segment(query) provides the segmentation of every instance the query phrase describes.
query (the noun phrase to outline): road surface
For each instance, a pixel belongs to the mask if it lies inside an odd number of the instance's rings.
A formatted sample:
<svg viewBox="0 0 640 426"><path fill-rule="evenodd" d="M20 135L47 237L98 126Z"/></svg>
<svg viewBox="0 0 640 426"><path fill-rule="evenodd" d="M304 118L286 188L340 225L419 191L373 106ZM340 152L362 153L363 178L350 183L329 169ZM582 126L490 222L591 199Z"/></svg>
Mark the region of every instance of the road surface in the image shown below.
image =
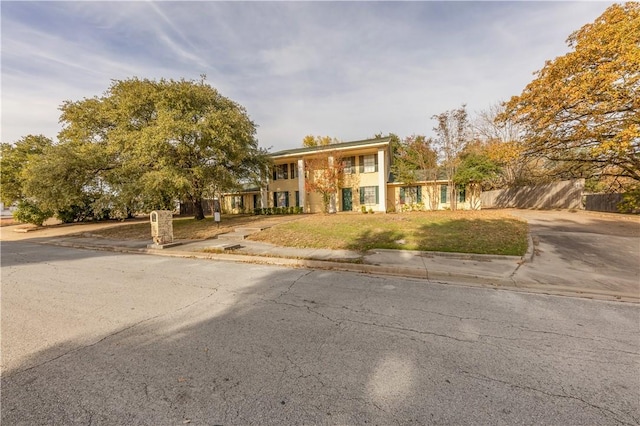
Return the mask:
<svg viewBox="0 0 640 426"><path fill-rule="evenodd" d="M55 247L25 242L2 242L2 401L1 424L137 424L160 425L192 424L223 425L272 424L471 424L628 425L640 423L640 340L639 305L519 293L389 277L142 255L119 254Z"/></svg>

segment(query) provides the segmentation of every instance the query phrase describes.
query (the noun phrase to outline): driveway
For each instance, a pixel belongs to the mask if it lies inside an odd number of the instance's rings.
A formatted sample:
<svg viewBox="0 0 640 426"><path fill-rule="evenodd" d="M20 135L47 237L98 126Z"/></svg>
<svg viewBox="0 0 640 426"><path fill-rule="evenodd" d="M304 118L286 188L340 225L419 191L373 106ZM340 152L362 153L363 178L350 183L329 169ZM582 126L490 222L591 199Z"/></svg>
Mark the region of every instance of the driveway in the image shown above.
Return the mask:
<svg viewBox="0 0 640 426"><path fill-rule="evenodd" d="M578 211L577 212L561 211L513 210L511 213L528 221L535 249L533 259L520 267L514 277L518 281L531 281L552 286L580 282L582 287L588 289L609 290L640 295L640 218L635 216Z"/></svg>

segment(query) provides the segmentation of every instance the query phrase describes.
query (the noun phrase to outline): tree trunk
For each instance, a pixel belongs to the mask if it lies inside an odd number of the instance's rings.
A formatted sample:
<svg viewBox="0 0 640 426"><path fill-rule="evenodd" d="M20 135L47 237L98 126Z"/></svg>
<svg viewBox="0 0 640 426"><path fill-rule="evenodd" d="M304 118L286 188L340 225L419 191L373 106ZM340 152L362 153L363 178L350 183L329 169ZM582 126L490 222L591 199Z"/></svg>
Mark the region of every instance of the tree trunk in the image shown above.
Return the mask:
<svg viewBox="0 0 640 426"><path fill-rule="evenodd" d="M193 200L194 210L194 219L197 220L203 220L205 217L203 205L202 198L198 197Z"/></svg>

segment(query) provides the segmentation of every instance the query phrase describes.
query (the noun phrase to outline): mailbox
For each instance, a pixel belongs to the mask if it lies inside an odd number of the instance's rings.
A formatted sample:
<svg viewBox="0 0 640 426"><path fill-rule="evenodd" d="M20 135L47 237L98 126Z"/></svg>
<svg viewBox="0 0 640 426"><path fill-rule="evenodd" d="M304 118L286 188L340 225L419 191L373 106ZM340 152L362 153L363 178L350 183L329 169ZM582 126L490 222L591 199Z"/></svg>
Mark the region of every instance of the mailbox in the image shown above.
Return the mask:
<svg viewBox="0 0 640 426"><path fill-rule="evenodd" d="M173 228L172 223L173 213L169 210L160 210L156 211L152 211L150 216L151 230L151 235L154 243L158 245L173 243Z"/></svg>

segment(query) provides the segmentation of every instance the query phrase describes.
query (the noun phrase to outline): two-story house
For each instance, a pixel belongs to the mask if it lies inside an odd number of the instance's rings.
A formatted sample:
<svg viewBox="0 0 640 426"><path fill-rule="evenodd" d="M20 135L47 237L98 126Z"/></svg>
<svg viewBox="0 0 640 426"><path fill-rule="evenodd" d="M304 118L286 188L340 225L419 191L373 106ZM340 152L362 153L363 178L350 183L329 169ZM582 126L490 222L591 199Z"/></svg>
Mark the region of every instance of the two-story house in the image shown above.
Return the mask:
<svg viewBox="0 0 640 426"><path fill-rule="evenodd" d="M335 191L331 195L329 211L360 211L363 206L376 212L401 211L406 209L437 210L450 208L452 203L446 180L439 180L415 182L410 185L395 181L390 171L392 162L390 138L386 137L319 146L307 147L280 151L272 154L273 166L266 186L262 188L249 188L238 193L225 195L223 202L223 210L230 213L248 212L261 207L301 207L305 213L322 212L324 207L322 194L309 189L307 182L321 178L322 170L317 170L318 159L325 159L325 169L340 162L340 179ZM479 194L474 194L467 189L461 189L456 192L456 208L461 209L479 208Z"/></svg>

